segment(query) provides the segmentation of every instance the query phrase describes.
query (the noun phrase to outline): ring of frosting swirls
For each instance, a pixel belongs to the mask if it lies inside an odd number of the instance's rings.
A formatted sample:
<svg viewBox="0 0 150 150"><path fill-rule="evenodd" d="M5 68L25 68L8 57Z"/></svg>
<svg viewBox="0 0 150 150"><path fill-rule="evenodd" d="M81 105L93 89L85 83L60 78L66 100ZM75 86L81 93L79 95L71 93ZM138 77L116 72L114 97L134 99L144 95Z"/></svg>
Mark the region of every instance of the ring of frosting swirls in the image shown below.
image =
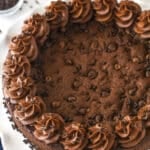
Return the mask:
<svg viewBox="0 0 150 150"><path fill-rule="evenodd" d="M49 26L44 16L43 16L39 14L34 14L31 18L25 21L22 29L24 34L26 34L33 35L37 41L37 43L43 44L47 38L48 34L49 34L50 30Z"/></svg>
<svg viewBox="0 0 150 150"><path fill-rule="evenodd" d="M93 13L92 6L92 4L90 0L72 0L70 3L69 7L70 11L69 10L70 16L70 18L71 22L76 23L85 23L89 21L92 17Z"/></svg>
<svg viewBox="0 0 150 150"><path fill-rule="evenodd" d="M97 124L89 128L89 135L88 135L90 143L88 147L90 148L88 149L97 150L101 149L104 150L110 150L112 148L115 141L115 136L114 136L110 127L104 127L103 125Z"/></svg>
<svg viewBox="0 0 150 150"><path fill-rule="evenodd" d="M28 125L32 124L41 116L43 112L45 112L46 107L45 104L41 98L37 96L33 97L27 96L27 97L23 99L20 102L19 100L18 106L17 104L14 112L14 114L15 118L19 120L23 125Z"/></svg>
<svg viewBox="0 0 150 150"><path fill-rule="evenodd" d="M16 36L12 38L9 48L12 51L10 51L12 55L16 54L17 55L24 55L31 61L35 60L37 58L38 52L38 48L35 40L33 36L32 35L28 35L22 34L17 36Z"/></svg>
<svg viewBox="0 0 150 150"><path fill-rule="evenodd" d="M59 28L59 27L63 29L67 25L69 17L69 14L67 4L65 2L58 0L60 1L52 1L50 7L49 5L46 9L46 19L50 25L51 28L54 29Z"/></svg>
<svg viewBox="0 0 150 150"><path fill-rule="evenodd" d="M119 6L116 6L115 16L116 22L117 25L122 28L127 28L133 25L134 21L136 20L138 15L140 15L141 11L141 7L136 3L132 1L128 0L123 0L125 1L121 1L118 5Z"/></svg>
<svg viewBox="0 0 150 150"><path fill-rule="evenodd" d="M116 5L116 1L114 0L95 0L93 3L93 8L95 11L95 18L98 22L105 23L106 23L112 20L113 16L113 11Z"/></svg>
<svg viewBox="0 0 150 150"><path fill-rule="evenodd" d="M46 143L46 144L50 144L58 142L58 141L60 138L62 130L64 126L64 121L62 117L58 114L52 113L46 113L44 114L37 120L35 125L34 126L35 128L34 133L33 133L36 138Z"/></svg>
<svg viewBox="0 0 150 150"><path fill-rule="evenodd" d="M139 34L139 36L143 39L150 39L150 9L149 11L147 10L148 11L143 11L139 17L137 22L136 23L134 27L134 31L138 34Z"/></svg>
<svg viewBox="0 0 150 150"><path fill-rule="evenodd" d="M15 78L10 81L10 85L7 85L4 89L4 91L5 95L9 97L10 98L10 102L15 104L19 102L17 101L21 101L19 100L27 96L28 94L33 95L35 94L36 90L33 80L29 77L17 77L19 78Z"/></svg>
<svg viewBox="0 0 150 150"><path fill-rule="evenodd" d="M4 77L5 76L9 78L10 77L24 76L24 75L28 76L30 74L31 70L30 62L29 61L26 56L18 55L12 55L8 56L3 66Z"/></svg>
<svg viewBox="0 0 150 150"><path fill-rule="evenodd" d="M141 142L141 141L145 136L146 132L144 127L143 126L142 121L137 119L136 117L125 116L123 119L124 120L119 120L115 127L116 134L119 136L119 143L120 143L122 147L126 148L130 148L135 146L136 145Z"/></svg>
<svg viewBox="0 0 150 150"><path fill-rule="evenodd" d="M65 150L83 150L87 144L88 140L87 141L87 136L85 128L79 123L73 122L75 123L72 123L65 127L64 132L62 136L62 143L63 145Z"/></svg>
<svg viewBox="0 0 150 150"><path fill-rule="evenodd" d="M150 104L148 104L139 109L137 116L138 116L138 119L145 120L146 122L146 127L150 127Z"/></svg>

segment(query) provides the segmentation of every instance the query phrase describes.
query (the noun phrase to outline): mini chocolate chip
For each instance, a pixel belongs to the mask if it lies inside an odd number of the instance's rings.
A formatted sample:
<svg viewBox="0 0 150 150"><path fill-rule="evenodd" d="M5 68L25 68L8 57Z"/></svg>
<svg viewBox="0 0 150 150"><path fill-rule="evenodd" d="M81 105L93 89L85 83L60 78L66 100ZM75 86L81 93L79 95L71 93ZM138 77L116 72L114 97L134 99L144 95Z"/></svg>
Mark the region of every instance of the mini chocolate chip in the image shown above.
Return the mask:
<svg viewBox="0 0 150 150"><path fill-rule="evenodd" d="M117 43L113 42L109 43L109 44L107 48L107 52L113 52L117 50L118 48L118 47Z"/></svg>
<svg viewBox="0 0 150 150"><path fill-rule="evenodd" d="M87 109L85 108L80 108L78 112L79 112L80 115L85 115L87 111Z"/></svg>
<svg viewBox="0 0 150 150"><path fill-rule="evenodd" d="M87 75L90 80L91 78L91 80L96 78L98 74L99 73L95 71L97 70L92 69L90 70L89 70Z"/></svg>
<svg viewBox="0 0 150 150"><path fill-rule="evenodd" d="M103 120L103 116L100 114L99 114L95 116L95 120L97 124L98 123L102 121Z"/></svg>
<svg viewBox="0 0 150 150"><path fill-rule="evenodd" d="M29 2L26 0L24 0L24 4L27 4Z"/></svg>
<svg viewBox="0 0 150 150"><path fill-rule="evenodd" d="M128 91L129 95L134 96L136 94L137 88L132 88L134 89L131 89Z"/></svg>
<svg viewBox="0 0 150 150"><path fill-rule="evenodd" d="M69 102L73 102L76 101L76 97L71 95L67 97L67 101Z"/></svg>
<svg viewBox="0 0 150 150"><path fill-rule="evenodd" d="M80 64L76 64L75 67L75 69L73 73L79 73L81 69L82 68Z"/></svg>
<svg viewBox="0 0 150 150"><path fill-rule="evenodd" d="M99 46L99 44L97 40L95 41L91 41L90 46L91 50L96 50Z"/></svg>
<svg viewBox="0 0 150 150"><path fill-rule="evenodd" d="M68 58L67 58L65 59L64 60L65 64L68 65L73 65L73 60Z"/></svg>
<svg viewBox="0 0 150 150"><path fill-rule="evenodd" d="M121 68L120 64L115 64L114 66L115 70L119 70Z"/></svg>
<svg viewBox="0 0 150 150"><path fill-rule="evenodd" d="M82 84L82 81L79 79L74 79L73 83L72 84L73 89L75 89L75 90L79 88Z"/></svg>
<svg viewBox="0 0 150 150"><path fill-rule="evenodd" d="M107 89L102 89L100 92L100 96L105 97L109 96L111 91L109 88L105 88Z"/></svg>
<svg viewBox="0 0 150 150"><path fill-rule="evenodd" d="M141 62L140 61L138 57L133 57L132 60L132 62L137 63Z"/></svg>
<svg viewBox="0 0 150 150"><path fill-rule="evenodd" d="M27 143L28 145L29 141L28 139L24 139L23 141L26 145Z"/></svg>
<svg viewBox="0 0 150 150"><path fill-rule="evenodd" d="M61 107L60 106L60 101L53 101L52 103L52 107L55 108Z"/></svg>

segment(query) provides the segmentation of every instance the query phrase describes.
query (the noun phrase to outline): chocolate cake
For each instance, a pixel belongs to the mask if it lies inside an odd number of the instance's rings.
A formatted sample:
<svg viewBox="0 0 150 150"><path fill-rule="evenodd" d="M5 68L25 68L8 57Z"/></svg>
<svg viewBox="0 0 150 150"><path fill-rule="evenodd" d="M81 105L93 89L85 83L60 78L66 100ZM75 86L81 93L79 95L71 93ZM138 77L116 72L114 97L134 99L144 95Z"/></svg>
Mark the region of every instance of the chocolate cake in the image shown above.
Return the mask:
<svg viewBox="0 0 150 150"><path fill-rule="evenodd" d="M59 1L52 2L46 9L45 14L35 14L25 21L20 34L13 37L10 43L8 55L5 61L3 69L3 87L5 103L17 128L29 141L36 149L45 150L146 150L150 149L150 50L150 10L142 11L140 6L136 3L132 1L126 0L119 3L114 0L97 0L93 1L87 0L73 0L69 2Z"/></svg>

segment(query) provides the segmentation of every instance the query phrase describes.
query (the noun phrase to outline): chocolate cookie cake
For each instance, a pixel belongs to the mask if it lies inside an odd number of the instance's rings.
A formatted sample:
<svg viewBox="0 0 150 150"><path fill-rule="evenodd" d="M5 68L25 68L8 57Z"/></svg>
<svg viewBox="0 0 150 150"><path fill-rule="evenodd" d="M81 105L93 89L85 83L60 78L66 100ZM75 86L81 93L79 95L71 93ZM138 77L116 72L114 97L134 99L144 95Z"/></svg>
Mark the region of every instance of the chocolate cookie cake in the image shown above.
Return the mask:
<svg viewBox="0 0 150 150"><path fill-rule="evenodd" d="M9 47L9 51L3 67L3 87L5 103L17 128L29 141L38 150L140 150L146 150L150 149L150 10L143 11L139 5L133 1L125 0L119 3L114 0L97 0L93 1L87 0L73 0L69 2L59 1L53 1L50 6L46 7L45 14L35 14L25 21L20 34L12 38Z"/></svg>

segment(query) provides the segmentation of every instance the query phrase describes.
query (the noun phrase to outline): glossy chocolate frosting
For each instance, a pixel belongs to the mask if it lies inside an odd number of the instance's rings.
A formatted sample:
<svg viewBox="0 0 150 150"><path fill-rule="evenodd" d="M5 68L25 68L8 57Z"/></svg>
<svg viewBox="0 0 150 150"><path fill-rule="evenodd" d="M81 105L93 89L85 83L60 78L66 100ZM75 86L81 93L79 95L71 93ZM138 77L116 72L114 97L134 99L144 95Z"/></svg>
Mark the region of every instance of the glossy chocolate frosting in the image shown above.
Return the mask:
<svg viewBox="0 0 150 150"><path fill-rule="evenodd" d="M65 127L64 132L62 136L62 143L64 147L65 150L83 150L86 146L88 142L87 138L87 134L85 128L79 123L72 123L66 126Z"/></svg>
<svg viewBox="0 0 150 150"><path fill-rule="evenodd" d="M143 12L142 12L140 16L139 15L138 20L135 25L134 30L138 35L139 33L139 36L143 39L150 39L150 11L145 11Z"/></svg>
<svg viewBox="0 0 150 150"><path fill-rule="evenodd" d="M34 134L36 138L40 140L45 142L46 144L50 144L58 142L60 138L64 124L64 120L63 119L60 115L52 113L46 113L44 114L36 121Z"/></svg>
<svg viewBox="0 0 150 150"><path fill-rule="evenodd" d="M35 41L35 38L31 35L22 34L17 36L16 36L12 38L9 48L11 51L12 55L24 55L31 61L35 60L37 57L38 53L38 49L37 45Z"/></svg>
<svg viewBox="0 0 150 150"><path fill-rule="evenodd" d="M45 111L46 106L45 105L43 101L40 97L36 96L32 97L33 96L28 96L23 99L19 101L19 102L16 106L15 110L14 111L14 115L23 125L27 125L32 124L37 121L38 117L42 115Z"/></svg>
<svg viewBox="0 0 150 150"><path fill-rule="evenodd" d="M114 12L114 9L116 5L116 1L114 0L95 0L93 3L93 8L95 11L95 18L98 22L105 23L110 22L112 20Z"/></svg>
<svg viewBox="0 0 150 150"><path fill-rule="evenodd" d="M35 14L29 19L24 22L24 25L22 29L24 34L26 34L34 36L38 43L39 44L41 44L42 45L45 41L46 40L48 35L50 31L50 27L49 27L45 17L37 13L38 14Z"/></svg>
<svg viewBox="0 0 150 150"><path fill-rule="evenodd" d="M65 2L59 1L53 1L50 3L52 4L47 7L46 8L46 19L50 25L50 28L55 29L59 28L64 29L68 22L69 17L68 19L69 14L67 5Z"/></svg>
<svg viewBox="0 0 150 150"><path fill-rule="evenodd" d="M138 4L134 2L129 0L130 1L126 0L121 1L118 5L117 5L115 13L116 18L114 19L116 19L116 23L119 27L123 28L127 28L131 26L135 21L137 17L141 12L141 8Z"/></svg>
<svg viewBox="0 0 150 150"><path fill-rule="evenodd" d="M122 120L117 123L115 128L116 132L119 137L119 143L120 143L122 147L127 148L133 147L134 146L141 142L145 135L146 134L145 129L143 125L141 120L139 120L136 118L128 116L125 116Z"/></svg>
<svg viewBox="0 0 150 150"><path fill-rule="evenodd" d="M69 10L70 14L71 18L70 18L73 23L84 23L90 20L92 16L93 12L92 9L92 5L90 0L72 0L70 3L70 12Z"/></svg>

